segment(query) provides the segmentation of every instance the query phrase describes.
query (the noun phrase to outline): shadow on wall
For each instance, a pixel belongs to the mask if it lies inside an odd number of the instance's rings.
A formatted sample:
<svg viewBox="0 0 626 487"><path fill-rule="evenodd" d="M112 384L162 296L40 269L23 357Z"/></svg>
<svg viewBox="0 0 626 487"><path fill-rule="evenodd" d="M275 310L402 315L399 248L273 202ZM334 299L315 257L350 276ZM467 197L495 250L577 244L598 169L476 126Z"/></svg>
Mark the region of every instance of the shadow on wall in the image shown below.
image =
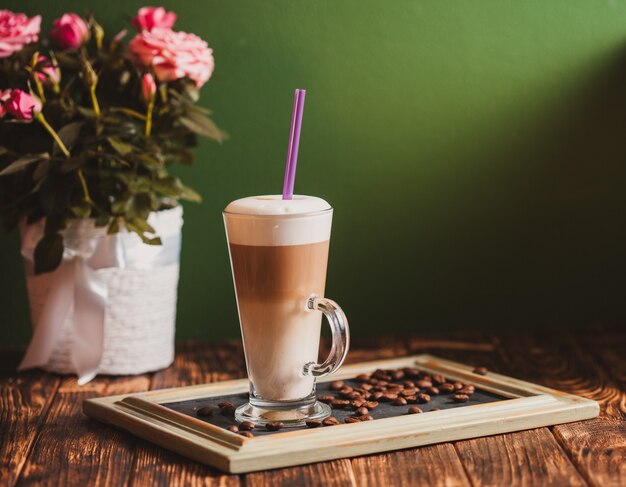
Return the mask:
<svg viewBox="0 0 626 487"><path fill-rule="evenodd" d="M485 166L501 172L483 186L487 189L468 196L466 206L449 210L445 224L431 234L419 237L419 231L413 231L404 251L399 251L386 262L394 291L389 291L393 304L381 299L378 310L358 310L358 303L351 303L351 320L367 322L370 315L386 316L405 332L425 328L489 328L558 326L562 327L626 323L625 291L626 287L626 111L626 51L625 47L603 71L551 118L541 120L521 138L520 146L508 146L504 152L491 154ZM438 256L452 257L443 262L420 252L423 238L431 238L428 248L436 248ZM414 250L412 263L401 260ZM411 315L415 318L409 322L402 318ZM370 333L381 332L371 325Z"/></svg>

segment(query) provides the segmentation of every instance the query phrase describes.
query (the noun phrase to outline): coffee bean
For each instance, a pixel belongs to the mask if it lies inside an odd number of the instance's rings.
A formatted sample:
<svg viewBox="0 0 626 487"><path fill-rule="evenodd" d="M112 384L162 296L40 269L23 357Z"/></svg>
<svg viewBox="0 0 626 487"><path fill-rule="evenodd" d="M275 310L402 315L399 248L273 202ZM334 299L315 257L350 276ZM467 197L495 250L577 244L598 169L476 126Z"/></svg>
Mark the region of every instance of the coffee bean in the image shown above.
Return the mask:
<svg viewBox="0 0 626 487"><path fill-rule="evenodd" d="M380 404L376 401L368 401L363 404L364 408L365 406L368 410L372 410L378 407L379 405Z"/></svg>
<svg viewBox="0 0 626 487"><path fill-rule="evenodd" d="M427 394L421 393L416 396L418 403L423 404L428 403L431 399L431 397Z"/></svg>
<svg viewBox="0 0 626 487"><path fill-rule="evenodd" d="M431 395L437 395L441 392L440 391L437 387L433 386L428 388L427 389L426 387L425 392Z"/></svg>
<svg viewBox="0 0 626 487"><path fill-rule="evenodd" d="M237 425L229 425L227 429L232 432L235 433L239 432L239 429Z"/></svg>
<svg viewBox="0 0 626 487"><path fill-rule="evenodd" d="M462 389L472 391L472 393L475 392L475 386L471 384L465 384L464 388Z"/></svg>
<svg viewBox="0 0 626 487"><path fill-rule="evenodd" d="M410 381L404 381L403 384L405 388L414 388L416 387L414 382Z"/></svg>
<svg viewBox="0 0 626 487"><path fill-rule="evenodd" d="M444 394L448 394L452 393L455 389L454 385L449 383L444 383L439 386L439 389L440 393Z"/></svg>
<svg viewBox="0 0 626 487"><path fill-rule="evenodd" d="M345 423L359 423L360 421L358 418L354 417L346 417L344 420Z"/></svg>
<svg viewBox="0 0 626 487"><path fill-rule="evenodd" d="M340 380L338 380L330 383L330 389L333 390L337 391L344 387L344 382Z"/></svg>
<svg viewBox="0 0 626 487"><path fill-rule="evenodd" d="M238 434L245 437L249 438L253 438L254 436L254 434L249 431L239 431Z"/></svg>
<svg viewBox="0 0 626 487"><path fill-rule="evenodd" d="M411 377L418 377L420 373L418 369L416 368L407 367L402 369L406 376Z"/></svg>
<svg viewBox="0 0 626 487"><path fill-rule="evenodd" d="M323 420L323 422L322 422L324 426L331 426L340 424L338 420L334 417L331 416Z"/></svg>
<svg viewBox="0 0 626 487"><path fill-rule="evenodd" d="M420 374L420 378L421 380L425 380L431 382L432 382L431 375L428 373L424 371L421 371Z"/></svg>
<svg viewBox="0 0 626 487"><path fill-rule="evenodd" d="M324 403L329 404L335 400L336 398L333 396L329 395L325 395L323 396L319 396L318 399L319 401Z"/></svg>
<svg viewBox="0 0 626 487"><path fill-rule="evenodd" d="M407 400L405 398L401 397L396 397L393 401L392 403L395 405L405 405L407 404Z"/></svg>
<svg viewBox="0 0 626 487"><path fill-rule="evenodd" d="M416 382L416 386L423 389L424 388L432 387L432 382L429 380L421 379L423 380L419 380Z"/></svg>
<svg viewBox="0 0 626 487"><path fill-rule="evenodd" d="M254 423L253 423L249 421L244 421L239 424L239 429L243 431L249 431L254 429L255 427Z"/></svg>
<svg viewBox="0 0 626 487"><path fill-rule="evenodd" d="M372 394L373 393L367 392L365 392L362 396L363 399L368 400L371 398Z"/></svg>
<svg viewBox="0 0 626 487"><path fill-rule="evenodd" d="M218 405L219 408L223 408L227 407L229 408L234 407L232 403L228 402L222 402L218 403Z"/></svg>
<svg viewBox="0 0 626 487"><path fill-rule="evenodd" d="M360 407L354 412L358 415L367 415L369 412L369 410L365 407Z"/></svg>
<svg viewBox="0 0 626 487"><path fill-rule="evenodd" d="M380 401L385 402L390 402L396 399L398 396L397 394L385 393L380 397Z"/></svg>
<svg viewBox="0 0 626 487"><path fill-rule="evenodd" d="M417 389L413 388L407 388L400 392L400 395L407 397L415 395L418 391Z"/></svg>
<svg viewBox="0 0 626 487"><path fill-rule="evenodd" d="M332 408L337 409L342 408L349 405L350 403L351 402L347 400L338 399L334 400L330 404Z"/></svg>
<svg viewBox="0 0 626 487"><path fill-rule="evenodd" d="M358 416L357 420L358 419L360 421L372 421L374 418L370 415L361 415L363 416Z"/></svg>
<svg viewBox="0 0 626 487"><path fill-rule="evenodd" d="M469 400L469 396L466 394L462 394L458 393L453 396L453 400L458 403L461 403L466 402Z"/></svg>
<svg viewBox="0 0 626 487"><path fill-rule="evenodd" d="M371 377L367 374L361 374L355 378L355 380L361 382L365 382L369 380L370 378Z"/></svg>
<svg viewBox="0 0 626 487"><path fill-rule="evenodd" d="M197 416L203 417L212 416L213 414L213 409L207 406L201 408L196 411Z"/></svg>
<svg viewBox="0 0 626 487"><path fill-rule="evenodd" d="M439 374L436 374L432 375L432 383L438 386L446 382L446 380L444 376Z"/></svg>
<svg viewBox="0 0 626 487"><path fill-rule="evenodd" d="M404 378L405 374L402 370L396 370L392 372L391 375L394 380L401 380Z"/></svg>
<svg viewBox="0 0 626 487"><path fill-rule="evenodd" d="M411 414L418 414L423 412L419 407L415 406L411 406L408 410L408 413Z"/></svg>
<svg viewBox="0 0 626 487"><path fill-rule="evenodd" d="M307 427L312 428L316 428L322 425L322 421L320 420L308 420L305 422Z"/></svg>
<svg viewBox="0 0 626 487"><path fill-rule="evenodd" d="M408 396L406 397L405 398L408 404L409 403L413 403L417 402L417 400L416 396Z"/></svg>
<svg viewBox="0 0 626 487"><path fill-rule="evenodd" d="M366 401L365 401L361 399L356 399L358 400L353 400L351 403L352 408L356 409L364 405Z"/></svg>
<svg viewBox="0 0 626 487"><path fill-rule="evenodd" d="M439 411L442 409L438 408L433 408L430 410L434 412L435 411Z"/></svg>
<svg viewBox="0 0 626 487"><path fill-rule="evenodd" d="M473 371L473 373L480 375L486 375L488 371L489 370L485 367L476 367Z"/></svg>
<svg viewBox="0 0 626 487"><path fill-rule="evenodd" d="M387 372L383 370L379 369L377 369L372 375L372 377L377 379L379 380L383 380L387 381L391 379L391 378Z"/></svg>
<svg viewBox="0 0 626 487"><path fill-rule="evenodd" d="M392 388L388 388L386 392L388 393L395 394L399 394L405 389L402 387L390 387Z"/></svg>
<svg viewBox="0 0 626 487"><path fill-rule="evenodd" d="M234 415L236 409L234 405L230 404L221 408L220 413L225 416Z"/></svg>
<svg viewBox="0 0 626 487"><path fill-rule="evenodd" d="M265 426L268 431L277 431L281 429L284 425L282 422L277 422L279 421L275 422L271 422L267 423L266 424Z"/></svg>
<svg viewBox="0 0 626 487"><path fill-rule="evenodd" d="M354 391L349 394L346 396L350 399L354 400L362 397L362 393L361 393L357 391Z"/></svg>
<svg viewBox="0 0 626 487"><path fill-rule="evenodd" d="M459 394L471 395L474 394L475 390L473 387L465 387L457 391L458 395Z"/></svg>
<svg viewBox="0 0 626 487"><path fill-rule="evenodd" d="M365 383L361 385L361 389L363 389L365 391L370 391L373 387L374 386L368 383Z"/></svg>
<svg viewBox="0 0 626 487"><path fill-rule="evenodd" d="M454 383L453 385L455 390L459 390L463 388L464 386L465 385L461 382L457 382L459 381L455 382Z"/></svg>
<svg viewBox="0 0 626 487"><path fill-rule="evenodd" d="M368 380L368 384L373 385L377 385L379 381L377 381L379 380L375 378L371 378Z"/></svg>
<svg viewBox="0 0 626 487"><path fill-rule="evenodd" d="M377 387L383 388L388 386L389 384L389 382L385 380L379 380L378 384L377 382Z"/></svg>
<svg viewBox="0 0 626 487"><path fill-rule="evenodd" d="M350 386L344 386L339 389L339 394L345 395L350 394L353 390L354 389Z"/></svg>
<svg viewBox="0 0 626 487"><path fill-rule="evenodd" d="M372 398L375 400L379 400L383 397L384 393L379 391L372 394Z"/></svg>

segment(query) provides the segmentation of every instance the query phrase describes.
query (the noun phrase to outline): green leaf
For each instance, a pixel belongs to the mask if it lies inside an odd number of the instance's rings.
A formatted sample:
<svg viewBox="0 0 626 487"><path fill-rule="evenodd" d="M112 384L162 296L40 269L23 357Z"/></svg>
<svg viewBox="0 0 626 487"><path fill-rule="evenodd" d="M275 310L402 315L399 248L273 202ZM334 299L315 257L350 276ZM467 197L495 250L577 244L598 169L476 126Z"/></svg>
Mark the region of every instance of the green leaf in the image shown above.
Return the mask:
<svg viewBox="0 0 626 487"><path fill-rule="evenodd" d="M58 131L58 135L61 140L67 149L71 151L77 140L84 125L85 121L79 121L67 124ZM53 149L53 153L56 154L60 153L60 150L58 146L55 141Z"/></svg>
<svg viewBox="0 0 626 487"><path fill-rule="evenodd" d="M30 154L19 158L1 171L0 172L0 176L2 176L15 173L22 170L26 168L33 163L49 158L49 153L41 153L39 154Z"/></svg>
<svg viewBox="0 0 626 487"><path fill-rule="evenodd" d="M82 202L78 204L71 207L70 209L76 218L89 218L91 214L91 207L87 202Z"/></svg>
<svg viewBox="0 0 626 487"><path fill-rule="evenodd" d="M86 118L93 119L97 118L97 116L94 110L92 109L80 106L76 106L77 111Z"/></svg>
<svg viewBox="0 0 626 487"><path fill-rule="evenodd" d="M58 62L61 67L73 70L79 69L81 65L79 60L76 56L69 53L65 51L55 51L54 56Z"/></svg>
<svg viewBox="0 0 626 487"><path fill-rule="evenodd" d="M146 233L152 233L152 234L156 233L154 228L145 220L139 218L136 218L132 219L131 224L142 232Z"/></svg>
<svg viewBox="0 0 626 487"><path fill-rule="evenodd" d="M50 166L50 161L47 159L45 159L36 167L33 176L34 181L39 183L40 182L47 177Z"/></svg>
<svg viewBox="0 0 626 487"><path fill-rule="evenodd" d="M118 218L113 218L111 222L107 231L107 234L113 234L118 233L120 229L119 222Z"/></svg>
<svg viewBox="0 0 626 487"><path fill-rule="evenodd" d="M150 245L162 245L162 242L160 237L148 237L144 235L140 234L138 234L141 239L142 239L143 243Z"/></svg>
<svg viewBox="0 0 626 487"><path fill-rule="evenodd" d="M63 237L58 233L52 233L44 236L38 243L34 251L35 273L39 274L53 271L58 267L62 260L64 247L63 244Z"/></svg>
<svg viewBox="0 0 626 487"><path fill-rule="evenodd" d="M153 190L161 194L166 196L179 197L183 191L183 187L178 178L171 176L165 178L153 181L152 186Z"/></svg>
<svg viewBox="0 0 626 487"><path fill-rule="evenodd" d="M201 195L191 188L186 186L182 186L182 190L183 190L180 196L181 198L192 202L201 203L202 199Z"/></svg>
<svg viewBox="0 0 626 487"><path fill-rule="evenodd" d="M127 143L122 141L116 137L107 137L108 142L115 151L122 156L124 156L137 149L135 147Z"/></svg>
<svg viewBox="0 0 626 487"><path fill-rule="evenodd" d="M99 215L95 220L95 226L98 227L103 227L108 225L111 218L109 215Z"/></svg>
<svg viewBox="0 0 626 487"><path fill-rule="evenodd" d="M203 136L218 141L220 143L226 139L226 134L220 130L214 122L200 113L188 111L184 115L180 117L180 123L192 132L198 135Z"/></svg>
<svg viewBox="0 0 626 487"><path fill-rule="evenodd" d="M87 161L86 154L82 154L76 157L67 158L61 163L60 168L61 172L66 173L73 171L83 166Z"/></svg>

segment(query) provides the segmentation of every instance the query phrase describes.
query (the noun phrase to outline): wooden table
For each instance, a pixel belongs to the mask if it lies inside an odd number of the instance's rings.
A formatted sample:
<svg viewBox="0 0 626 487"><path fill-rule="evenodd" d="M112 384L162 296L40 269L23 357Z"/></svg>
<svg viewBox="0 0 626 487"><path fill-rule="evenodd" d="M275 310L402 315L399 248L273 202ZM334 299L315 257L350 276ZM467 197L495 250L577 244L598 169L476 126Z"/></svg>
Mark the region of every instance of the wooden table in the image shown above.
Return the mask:
<svg viewBox="0 0 626 487"><path fill-rule="evenodd" d="M0 351L0 486L33 484L57 486L126 485L218 485L222 486L339 485L385 486L389 485L502 486L529 485L533 486L626 485L626 432L624 418L626 407L626 333L613 329L595 329L587 332L471 334L467 333L425 334L399 338L356 339L349 356L351 362L426 352L470 364L485 366L492 370L600 401L602 412L598 419L552 427L355 458L242 475L227 475L169 452L142 440L84 417L81 412L81 401L90 397L230 379L246 375L239 341L212 343L187 342L179 344L175 365L157 373L125 378L99 378L81 388L75 379L36 371L20 374L14 372L20 356L17 351Z"/></svg>

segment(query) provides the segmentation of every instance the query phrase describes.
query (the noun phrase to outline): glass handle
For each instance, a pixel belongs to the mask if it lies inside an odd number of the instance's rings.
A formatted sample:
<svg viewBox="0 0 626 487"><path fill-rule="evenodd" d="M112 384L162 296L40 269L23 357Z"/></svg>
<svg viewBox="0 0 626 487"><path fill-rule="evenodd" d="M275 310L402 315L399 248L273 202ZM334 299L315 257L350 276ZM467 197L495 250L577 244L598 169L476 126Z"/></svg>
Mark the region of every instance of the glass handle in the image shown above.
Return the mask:
<svg viewBox="0 0 626 487"><path fill-rule="evenodd" d="M306 301L306 309L308 312L321 311L326 318L330 326L332 334L332 343L330 353L324 362L320 364L312 362L305 364L303 369L304 375L319 377L331 374L341 366L349 350L349 330L347 318L341 308L332 300L320 297L312 296Z"/></svg>

